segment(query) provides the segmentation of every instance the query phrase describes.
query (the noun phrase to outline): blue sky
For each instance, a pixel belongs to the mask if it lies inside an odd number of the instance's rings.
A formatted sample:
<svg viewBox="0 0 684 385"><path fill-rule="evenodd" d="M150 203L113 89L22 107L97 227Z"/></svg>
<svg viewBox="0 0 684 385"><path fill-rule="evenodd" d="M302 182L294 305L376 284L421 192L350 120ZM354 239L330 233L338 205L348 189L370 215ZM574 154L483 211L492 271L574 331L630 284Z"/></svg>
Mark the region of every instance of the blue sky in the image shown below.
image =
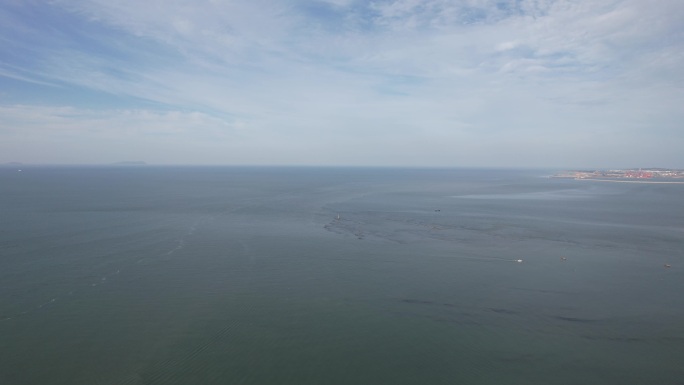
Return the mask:
<svg viewBox="0 0 684 385"><path fill-rule="evenodd" d="M491 167L684 167L684 1L678 0L430 0L366 1L344 0L254 0L248 1L182 0L4 0L0 6L0 162L77 164L143 160L153 164L224 164Z"/></svg>

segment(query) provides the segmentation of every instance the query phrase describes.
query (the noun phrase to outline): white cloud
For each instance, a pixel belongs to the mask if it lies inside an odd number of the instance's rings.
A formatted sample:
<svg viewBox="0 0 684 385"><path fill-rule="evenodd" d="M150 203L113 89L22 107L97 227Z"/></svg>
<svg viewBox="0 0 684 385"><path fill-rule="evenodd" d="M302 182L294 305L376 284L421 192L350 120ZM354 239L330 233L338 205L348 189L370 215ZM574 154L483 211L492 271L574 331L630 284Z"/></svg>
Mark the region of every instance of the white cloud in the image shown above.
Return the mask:
<svg viewBox="0 0 684 385"><path fill-rule="evenodd" d="M332 146L341 144L355 148L358 161L403 161L403 153L413 146L424 164L474 159L482 163L509 163L514 155L502 150L510 142L521 155L520 165L535 164L554 147L558 154L580 151L588 140L620 134L619 138L604 142L606 151L617 151L612 144L634 145L650 131L649 121L671 134L682 117L684 75L684 1L663 0L656 6L640 0L530 0L505 2L490 0L409 0L362 2L347 0L319 0L331 8L321 13L302 11L310 2L249 1L149 1L59 0L53 3L117 33L101 33L98 42L116 52L110 55L67 44L44 51L33 74L4 66L0 76L77 86L160 104L179 113L113 108L109 111L70 107L77 112L67 117L58 109L5 106L4 120L33 133L41 125L62 133L94 126L108 135L135 138L153 135L184 136L196 144L218 135L222 144L239 140L245 151L232 147L245 163L251 161L248 152L263 149L282 161L308 162L291 154L310 151L312 162L355 162ZM372 147L388 143L381 157ZM94 131L85 130L86 137L96 140ZM449 147L459 148L459 155L450 154Z"/></svg>
<svg viewBox="0 0 684 385"><path fill-rule="evenodd" d="M0 106L0 127L5 134L18 139L31 138L41 138L47 140L66 138L95 137L103 140L126 137L133 138L171 136L181 137L190 135L200 139L235 138L240 123L228 122L197 112L133 110L87 110L70 107L48 107L21 105L11 106ZM195 136L198 129L209 134L202 136Z"/></svg>

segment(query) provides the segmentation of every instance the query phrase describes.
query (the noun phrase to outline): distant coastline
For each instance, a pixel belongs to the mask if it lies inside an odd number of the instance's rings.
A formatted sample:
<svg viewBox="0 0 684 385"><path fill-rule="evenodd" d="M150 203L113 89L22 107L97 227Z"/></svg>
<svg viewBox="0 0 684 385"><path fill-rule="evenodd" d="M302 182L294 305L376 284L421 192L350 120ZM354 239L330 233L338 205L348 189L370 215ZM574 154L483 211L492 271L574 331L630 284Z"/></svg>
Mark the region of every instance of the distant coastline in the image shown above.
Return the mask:
<svg viewBox="0 0 684 385"><path fill-rule="evenodd" d="M565 171L553 175L552 178L559 178L579 180L586 180L604 182L637 183L677 184L684 184L684 170L680 169L656 168L639 168L637 169L623 169L601 170L573 170Z"/></svg>
<svg viewBox="0 0 684 385"><path fill-rule="evenodd" d="M684 184L684 180L678 181L653 180L636 180L614 179L610 179L588 178L579 178L578 180L591 181L602 182L625 183L649 184Z"/></svg>

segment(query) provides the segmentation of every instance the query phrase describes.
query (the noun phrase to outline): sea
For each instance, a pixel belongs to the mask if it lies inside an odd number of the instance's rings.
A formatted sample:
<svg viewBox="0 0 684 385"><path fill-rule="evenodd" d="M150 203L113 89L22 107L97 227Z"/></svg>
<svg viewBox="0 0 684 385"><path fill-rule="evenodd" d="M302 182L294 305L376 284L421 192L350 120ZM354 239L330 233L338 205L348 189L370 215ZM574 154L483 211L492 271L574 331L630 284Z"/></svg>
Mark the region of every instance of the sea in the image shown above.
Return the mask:
<svg viewBox="0 0 684 385"><path fill-rule="evenodd" d="M551 178L555 170L303 167L206 167L154 166L102 167L44 167L0 168L0 385L201 384L312 385L415 384L583 384L684 384L684 184L626 183Z"/></svg>

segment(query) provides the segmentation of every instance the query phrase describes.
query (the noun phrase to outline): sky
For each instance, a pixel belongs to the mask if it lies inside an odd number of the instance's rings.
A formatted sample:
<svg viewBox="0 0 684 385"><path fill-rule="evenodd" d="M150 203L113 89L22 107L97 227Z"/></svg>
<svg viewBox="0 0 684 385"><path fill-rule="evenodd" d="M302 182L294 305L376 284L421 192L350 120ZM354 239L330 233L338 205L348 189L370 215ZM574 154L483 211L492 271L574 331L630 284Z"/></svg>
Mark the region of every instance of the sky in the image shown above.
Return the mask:
<svg viewBox="0 0 684 385"><path fill-rule="evenodd" d="M684 1L680 0L184 0L3 0L0 4L0 161L36 164L107 164L123 161L143 161L152 164L409 166L414 167L526 167L557 168L684 167Z"/></svg>

